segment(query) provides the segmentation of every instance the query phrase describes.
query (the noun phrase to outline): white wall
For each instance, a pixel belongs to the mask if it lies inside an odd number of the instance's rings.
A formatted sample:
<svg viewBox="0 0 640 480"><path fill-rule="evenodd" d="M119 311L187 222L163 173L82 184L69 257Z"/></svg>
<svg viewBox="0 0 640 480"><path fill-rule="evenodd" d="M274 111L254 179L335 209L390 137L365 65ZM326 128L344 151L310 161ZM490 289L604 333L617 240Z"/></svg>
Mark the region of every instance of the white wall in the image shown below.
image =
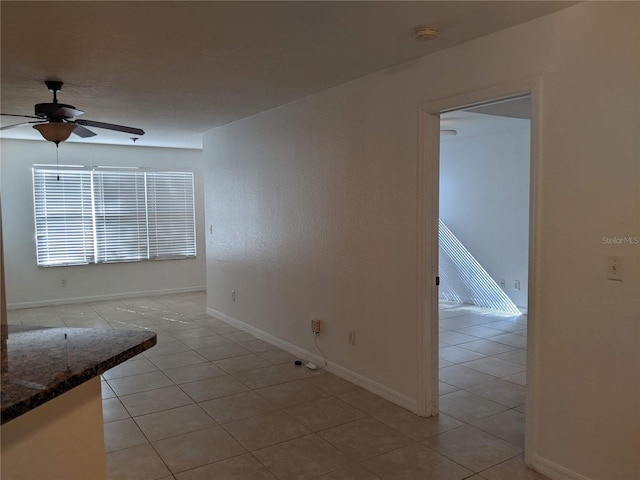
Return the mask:
<svg viewBox="0 0 640 480"><path fill-rule="evenodd" d="M640 4L630 2L586 2L544 18L374 74L277 109L209 132L205 137L207 223L215 225L207 244L207 278L209 307L309 351L314 351L308 323L315 317L327 322L319 342L330 360L413 400L417 397L416 322L416 184L419 106L424 103L532 76L542 77L540 158L538 180L537 283L531 309L535 309L535 372L538 388L534 395L537 423L532 426L531 459L556 478L623 480L640 479L640 363L639 246L603 244L602 236L638 236L640 231L639 162ZM626 277L622 283L605 280L605 256L623 255ZM347 331L357 330L357 346L348 346ZM231 289L237 290L237 301L231 302Z"/></svg>
<svg viewBox="0 0 640 480"><path fill-rule="evenodd" d="M36 266L33 196L31 169L33 164L55 164L55 144L43 141L5 140L1 141L1 185L7 304L12 308L108 298L129 295L203 289L205 284L205 255L202 158L202 150L155 148L138 146L86 145L79 143L62 143L59 152L60 164L119 166L139 166L173 170L195 171L197 239L198 257L194 259L40 268ZM62 278L67 279L67 287L60 287Z"/></svg>
<svg viewBox="0 0 640 480"><path fill-rule="evenodd" d="M530 128L528 120L510 119L510 129L483 135L443 137L440 146L440 218L495 281L498 285L501 279L505 280L505 292L518 307L527 308L528 274ZM490 122L491 116L475 114ZM515 280L520 280L520 290L515 289Z"/></svg>

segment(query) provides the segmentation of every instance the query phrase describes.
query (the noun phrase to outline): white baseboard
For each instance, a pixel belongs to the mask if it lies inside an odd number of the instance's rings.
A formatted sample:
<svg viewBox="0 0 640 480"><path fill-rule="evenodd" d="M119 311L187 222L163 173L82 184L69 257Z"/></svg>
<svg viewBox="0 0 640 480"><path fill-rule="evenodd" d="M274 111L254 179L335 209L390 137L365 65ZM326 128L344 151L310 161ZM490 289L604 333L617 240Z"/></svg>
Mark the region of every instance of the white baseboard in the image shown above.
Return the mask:
<svg viewBox="0 0 640 480"><path fill-rule="evenodd" d="M531 467L536 471L554 480L591 480L591 479L548 460L537 455L534 455Z"/></svg>
<svg viewBox="0 0 640 480"><path fill-rule="evenodd" d="M33 308L68 304L81 303L100 301L114 300L147 296L206 291L206 286L202 286L184 287L178 288L158 290L121 293L102 295L96 295L81 297L42 300L7 304L7 308L10 310L25 308Z"/></svg>
<svg viewBox="0 0 640 480"><path fill-rule="evenodd" d="M364 389L414 413L417 413L417 400L400 393L384 385L374 381L358 373L332 362L328 362L328 366L327 370L336 375L361 387Z"/></svg>
<svg viewBox="0 0 640 480"><path fill-rule="evenodd" d="M345 367L328 360L325 368L329 372L334 374L361 387L366 390L379 396L414 413L417 413L417 400L411 398ZM223 313L211 308L207 308L206 312L211 315L241 330L246 332L299 358L320 365L324 365L324 359L320 356L272 335L266 332Z"/></svg>

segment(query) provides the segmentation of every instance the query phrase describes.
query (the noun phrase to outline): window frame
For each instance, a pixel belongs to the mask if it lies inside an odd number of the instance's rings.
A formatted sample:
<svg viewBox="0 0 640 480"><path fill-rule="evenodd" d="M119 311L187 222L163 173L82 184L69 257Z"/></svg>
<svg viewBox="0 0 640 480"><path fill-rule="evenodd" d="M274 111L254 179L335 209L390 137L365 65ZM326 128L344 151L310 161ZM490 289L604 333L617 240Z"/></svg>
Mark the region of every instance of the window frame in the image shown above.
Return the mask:
<svg viewBox="0 0 640 480"><path fill-rule="evenodd" d="M193 171L171 171L138 167L105 167L70 165L58 166L33 164L32 169L36 263L38 267L76 266L109 263L125 263L156 260L169 260L197 258L197 236L195 175ZM79 195L74 189L77 185L57 184L58 179L64 175L73 175L81 178L81 199L85 201L81 210L84 214L83 221L68 228L66 211L59 212L69 200L73 207ZM179 224L179 228L170 224L159 230L168 236L159 244L162 251L150 249L150 230L157 229L158 211L161 206L164 210L164 219L169 215ZM157 183L156 178L162 178L166 184L161 192L161 198L150 201L149 183ZM86 194L90 195L91 228L86 224ZM66 238L74 235L82 237L85 241L82 245L77 240L68 246ZM50 226L55 226L60 237L57 242ZM54 212L59 218L57 223L48 221L49 215L55 220ZM61 192L47 192L52 188L60 187ZM123 212L131 213L129 218L119 215ZM86 241L87 237L91 237L91 245ZM84 253L72 255L77 250ZM90 185L87 192L87 177Z"/></svg>

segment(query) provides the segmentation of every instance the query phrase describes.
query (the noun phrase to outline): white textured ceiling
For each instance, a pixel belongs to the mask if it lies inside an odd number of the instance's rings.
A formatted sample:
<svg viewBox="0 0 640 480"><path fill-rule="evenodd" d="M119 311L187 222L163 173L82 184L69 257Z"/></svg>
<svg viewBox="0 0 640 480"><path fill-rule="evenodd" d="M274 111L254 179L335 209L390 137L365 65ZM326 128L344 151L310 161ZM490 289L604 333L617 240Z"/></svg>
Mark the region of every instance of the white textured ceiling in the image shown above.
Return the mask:
<svg viewBox="0 0 640 480"><path fill-rule="evenodd" d="M314 2L182 2L92 2L0 2L1 35L1 112L32 115L34 103L49 102L52 97L42 82L50 78L66 82L58 99L85 111L83 118L140 127L148 132L137 144L150 145L200 147L202 132L281 105L350 80L565 8L577 2L548 1L452 1L402 2L398 1ZM436 41L418 42L413 39L413 28L423 24L439 27L441 34ZM98 136L81 142L131 143L127 135L96 129ZM39 134L27 126L4 131L3 138L39 138ZM2 124L15 123L3 117Z"/></svg>
<svg viewBox="0 0 640 480"><path fill-rule="evenodd" d="M441 141L446 142L453 141L464 138L493 135L493 134L509 132L513 130L530 129L531 123L529 119L518 118L501 116L489 114L476 113L471 111L461 111L445 113L441 118L441 128L447 130L451 129L456 131L456 135L441 135Z"/></svg>
<svg viewBox="0 0 640 480"><path fill-rule="evenodd" d="M440 129L445 130L455 130L455 135L441 134L441 141L446 142L462 138L480 136L484 136L521 129L531 129L531 99L529 95L502 101L479 105L475 107L443 113L440 117Z"/></svg>

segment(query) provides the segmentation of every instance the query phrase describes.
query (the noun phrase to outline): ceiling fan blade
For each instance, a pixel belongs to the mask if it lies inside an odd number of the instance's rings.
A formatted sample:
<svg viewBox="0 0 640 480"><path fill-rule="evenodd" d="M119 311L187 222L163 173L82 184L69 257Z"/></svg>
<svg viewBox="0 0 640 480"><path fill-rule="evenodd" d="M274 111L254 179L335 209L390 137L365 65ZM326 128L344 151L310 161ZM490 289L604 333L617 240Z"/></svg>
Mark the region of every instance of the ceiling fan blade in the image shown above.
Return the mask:
<svg viewBox="0 0 640 480"><path fill-rule="evenodd" d="M87 126L112 130L131 134L138 135L144 135L144 130L137 128L119 125L89 120L81 119L74 122L79 125Z"/></svg>
<svg viewBox="0 0 640 480"><path fill-rule="evenodd" d="M60 117L64 117L62 118L69 119L74 118L84 114L84 112L68 106L62 106L53 112L53 116Z"/></svg>
<svg viewBox="0 0 640 480"><path fill-rule="evenodd" d="M72 133L82 138L87 138L91 137L96 136L96 133L82 126L76 124L76 126ZM72 123L74 122L69 122Z"/></svg>
<svg viewBox="0 0 640 480"><path fill-rule="evenodd" d="M24 115L10 114L6 114L2 113L1 116L6 116L15 117L28 118L41 119L41 117L29 115Z"/></svg>
<svg viewBox="0 0 640 480"><path fill-rule="evenodd" d="M46 123L47 122L42 120L40 121L31 121L23 122L16 124L0 127L0 131L1 131L21 126L23 125L32 124Z"/></svg>

